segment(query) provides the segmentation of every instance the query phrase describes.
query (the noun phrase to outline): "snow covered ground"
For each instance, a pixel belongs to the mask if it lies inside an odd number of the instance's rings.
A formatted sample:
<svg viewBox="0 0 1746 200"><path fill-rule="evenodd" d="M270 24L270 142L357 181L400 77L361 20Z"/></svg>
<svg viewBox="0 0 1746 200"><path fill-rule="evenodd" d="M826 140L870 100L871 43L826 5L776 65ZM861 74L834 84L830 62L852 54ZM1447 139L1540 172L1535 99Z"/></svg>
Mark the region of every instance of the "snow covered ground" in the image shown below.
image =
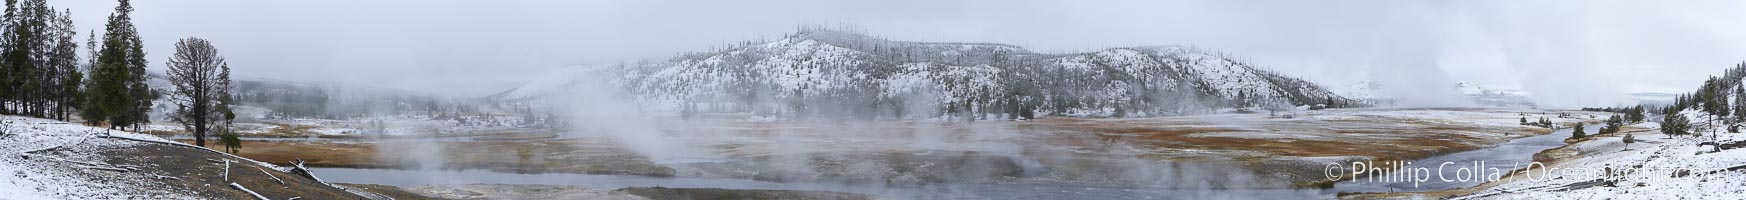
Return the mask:
<svg viewBox="0 0 1746 200"><path fill-rule="evenodd" d="M9 116L4 116L0 119L5 121L0 129L6 129L7 135L3 136L4 145L0 145L0 174L5 176L0 181L0 193L5 193L6 198L35 199L144 198L189 199L194 197L180 194L170 191L150 191L137 186L144 183L146 179L122 179L112 183L103 183L90 180L85 176L102 171L73 169L71 162L89 162L89 157L51 157L46 149L73 148L96 146L119 147L124 148L138 143L114 143L91 141L96 137L103 134L141 138L157 138L145 135L123 132L107 132L103 129L50 120ZM44 159L56 160L65 162L43 162Z"/></svg>
<svg viewBox="0 0 1746 200"><path fill-rule="evenodd" d="M251 194L230 188L230 184L247 185L257 192L278 198L297 196L308 198L356 198L353 194L287 173L284 168L203 148L174 142L150 135L111 130L45 119L10 116L0 116L0 129L7 133L0 137L0 199L208 199L241 198ZM206 162L214 160L228 160L232 162ZM276 184L267 184L266 180L274 180Z"/></svg>
<svg viewBox="0 0 1746 200"><path fill-rule="evenodd" d="M1729 133L1717 131L1713 141L1709 135L1700 137L1663 135L1658 132L1658 123L1646 122L1631 126L1645 130L1631 133L1635 142L1629 144L1623 143L1623 134L1603 135L1566 146L1566 150L1575 154L1565 159L1556 161L1539 170L1512 173L1512 177L1484 190L1460 197L1457 199L1738 199L1746 196L1746 159L1746 149L1739 149L1740 145L1746 144L1746 133Z"/></svg>

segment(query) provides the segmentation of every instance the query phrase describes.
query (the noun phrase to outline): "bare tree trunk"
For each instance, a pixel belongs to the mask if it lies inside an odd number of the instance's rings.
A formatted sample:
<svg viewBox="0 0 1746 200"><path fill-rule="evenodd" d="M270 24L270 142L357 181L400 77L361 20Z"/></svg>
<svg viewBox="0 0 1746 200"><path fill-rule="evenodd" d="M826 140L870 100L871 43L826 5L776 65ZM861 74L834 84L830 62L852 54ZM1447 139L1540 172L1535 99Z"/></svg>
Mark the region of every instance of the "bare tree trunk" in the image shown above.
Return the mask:
<svg viewBox="0 0 1746 200"><path fill-rule="evenodd" d="M177 115L186 126L191 126L195 139L195 145L205 147L207 133L213 128L208 125L215 124L214 120L228 115L228 111L223 108L229 93L225 91L229 88L229 69L222 56L204 39L188 38L176 43L177 50L168 63L170 69L168 74L172 84L176 86L175 92L187 97L186 99L178 100L177 104L183 108Z"/></svg>
<svg viewBox="0 0 1746 200"><path fill-rule="evenodd" d="M194 133L196 141L196 146L206 147L205 142L205 138L207 129L206 124L206 120L202 118L193 118L194 128Z"/></svg>

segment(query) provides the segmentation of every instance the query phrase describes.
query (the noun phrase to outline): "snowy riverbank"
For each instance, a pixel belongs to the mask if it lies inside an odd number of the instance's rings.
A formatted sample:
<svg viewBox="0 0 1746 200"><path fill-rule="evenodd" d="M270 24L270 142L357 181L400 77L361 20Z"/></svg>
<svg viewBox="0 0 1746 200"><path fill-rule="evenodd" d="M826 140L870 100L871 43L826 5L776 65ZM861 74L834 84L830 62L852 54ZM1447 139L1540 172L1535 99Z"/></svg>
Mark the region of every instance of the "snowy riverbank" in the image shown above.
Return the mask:
<svg viewBox="0 0 1746 200"><path fill-rule="evenodd" d="M0 193L4 199L248 199L258 195L276 199L299 197L306 199L355 199L364 197L344 189L289 173L289 169L226 154L204 148L174 142L150 135L111 130L52 120L0 115L0 128L7 133L0 137Z"/></svg>

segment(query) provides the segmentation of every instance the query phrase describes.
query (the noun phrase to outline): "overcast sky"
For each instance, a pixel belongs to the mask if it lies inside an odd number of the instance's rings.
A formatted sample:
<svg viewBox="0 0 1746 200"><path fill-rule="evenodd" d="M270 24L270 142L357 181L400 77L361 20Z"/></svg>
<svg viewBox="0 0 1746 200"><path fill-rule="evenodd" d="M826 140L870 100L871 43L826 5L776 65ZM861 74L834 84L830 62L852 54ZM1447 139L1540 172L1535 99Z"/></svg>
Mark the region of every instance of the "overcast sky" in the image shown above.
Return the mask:
<svg viewBox="0 0 1746 200"><path fill-rule="evenodd" d="M193 36L209 39L228 57L237 76L359 84L458 95L481 95L509 89L523 80L562 66L656 59L749 39L778 37L800 24L851 24L869 33L901 40L1011 43L1043 52L1071 52L1123 46L1179 44L1227 52L1262 66L1334 87L1371 79L1395 85L1445 85L1462 80L1497 88L1520 88L1534 93L1543 104L1581 105L1615 102L1629 92L1681 92L1693 89L1705 78L1746 59L1746 3L1735 1L1624 2L1596 1L970 1L904 0L860 1L657 1L629 0L541 1L449 1L409 0L333 1L312 0L290 1L178 0L135 2L135 20L147 44L154 70L161 70L175 39ZM116 2L96 0L50 2L52 7L72 9L82 34L99 29Z"/></svg>

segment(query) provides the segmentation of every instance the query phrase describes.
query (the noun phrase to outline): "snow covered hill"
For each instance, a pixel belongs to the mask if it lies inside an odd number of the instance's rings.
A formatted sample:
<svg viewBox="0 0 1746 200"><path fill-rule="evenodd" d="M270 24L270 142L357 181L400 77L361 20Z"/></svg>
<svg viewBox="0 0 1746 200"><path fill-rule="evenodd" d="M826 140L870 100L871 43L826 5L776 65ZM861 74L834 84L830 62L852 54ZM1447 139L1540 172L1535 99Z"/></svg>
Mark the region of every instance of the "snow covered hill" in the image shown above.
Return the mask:
<svg viewBox="0 0 1746 200"><path fill-rule="evenodd" d="M754 41L716 51L686 54L667 61L580 67L549 75L490 98L507 101L525 101L565 95L617 93L631 96L648 108L685 113L708 112L748 112L767 116L792 117L926 118L943 116L985 118L1026 118L1043 115L1078 116L1149 116L1206 113L1221 108L1250 107L1284 108L1330 104L1350 106L1357 102L1330 92L1313 83L1264 70L1216 53L1176 46L1112 48L1093 52L1065 54L1036 53L1013 45L982 43L941 43L895 41L849 32L815 29L802 31L773 41Z"/></svg>

